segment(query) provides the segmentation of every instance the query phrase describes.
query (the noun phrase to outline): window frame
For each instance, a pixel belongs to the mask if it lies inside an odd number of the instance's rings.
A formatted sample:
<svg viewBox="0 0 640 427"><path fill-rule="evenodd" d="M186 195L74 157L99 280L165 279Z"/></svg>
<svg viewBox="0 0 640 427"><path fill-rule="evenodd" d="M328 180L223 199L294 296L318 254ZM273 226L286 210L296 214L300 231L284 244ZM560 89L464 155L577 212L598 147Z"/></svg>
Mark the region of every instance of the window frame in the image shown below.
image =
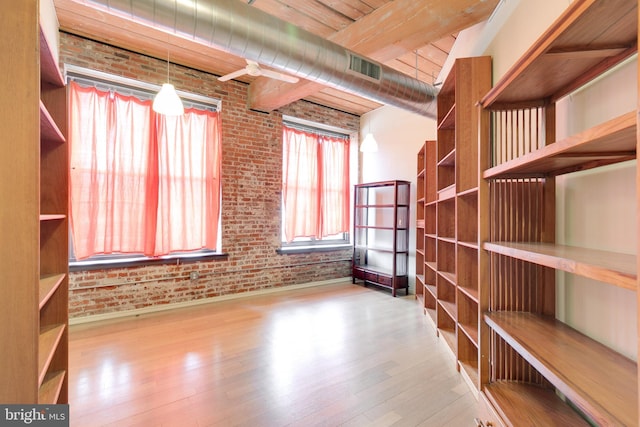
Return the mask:
<svg viewBox="0 0 640 427"><path fill-rule="evenodd" d="M299 253L317 251L325 251L346 249L352 247L352 233L349 231L341 233L342 237L322 239L308 238L296 238L290 243L286 242L284 231L285 218L284 215L284 209L281 209L281 237L280 248L276 251L281 254L290 253ZM308 132L317 133L322 135L344 137L349 140L350 183L354 183L357 171L357 157L354 157L354 146L357 150L357 132L333 126L298 118L293 116L283 115L283 126L287 126ZM349 198L349 211L353 213L353 197ZM351 214L349 230L353 229L353 219ZM281 207L284 207L284 201L281 196Z"/></svg>
<svg viewBox="0 0 640 427"><path fill-rule="evenodd" d="M78 260L74 257L70 224L69 228L69 250L68 259L70 271L114 268L161 263L178 264L186 262L194 262L206 259L227 258L228 254L222 251L222 188L220 188L220 215L218 219L218 237L215 249L203 249L186 252L178 251L162 256L146 256L141 253L118 253L97 255L83 260ZM73 81L86 85L91 85L103 91L117 91L122 94L129 95L145 100L153 100L156 93L160 90L161 86L108 73L64 63L64 78L66 82ZM193 108L206 111L222 112L222 103L219 99L177 90L177 92L186 108Z"/></svg>

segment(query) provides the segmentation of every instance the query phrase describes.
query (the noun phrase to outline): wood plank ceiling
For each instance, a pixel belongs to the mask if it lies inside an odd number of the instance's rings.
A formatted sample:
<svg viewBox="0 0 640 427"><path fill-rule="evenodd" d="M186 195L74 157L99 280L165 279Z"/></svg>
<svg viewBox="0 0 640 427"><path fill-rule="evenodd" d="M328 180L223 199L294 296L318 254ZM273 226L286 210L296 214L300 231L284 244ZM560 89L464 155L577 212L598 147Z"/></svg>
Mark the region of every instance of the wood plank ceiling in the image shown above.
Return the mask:
<svg viewBox="0 0 640 427"><path fill-rule="evenodd" d="M410 76L431 84L435 81L452 47L458 32L488 18L500 0L238 0L291 23L364 56L385 64ZM169 55L172 62L220 76L243 68L246 64L244 59L196 42L179 37L97 9L88 0L54 0L60 24L61 30L162 59ZM250 108L266 111L271 111L296 100L303 99L357 115L361 115L379 107L379 103L310 81L303 80L293 85L266 78L245 75L236 79L250 84Z"/></svg>

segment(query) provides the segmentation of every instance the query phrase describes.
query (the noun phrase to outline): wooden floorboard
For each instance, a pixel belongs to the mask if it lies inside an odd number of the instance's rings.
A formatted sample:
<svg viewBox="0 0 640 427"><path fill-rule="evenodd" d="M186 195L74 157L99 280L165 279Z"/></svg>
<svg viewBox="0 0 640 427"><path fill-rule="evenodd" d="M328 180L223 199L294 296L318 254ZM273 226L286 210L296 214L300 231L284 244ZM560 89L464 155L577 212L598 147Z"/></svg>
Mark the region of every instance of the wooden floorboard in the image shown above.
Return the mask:
<svg viewBox="0 0 640 427"><path fill-rule="evenodd" d="M70 327L70 371L69 384L71 425L79 427L102 426L180 426L472 426L478 404L459 374L446 344L439 339L412 295L393 298L388 291L344 283L288 291L127 318L77 325Z"/></svg>

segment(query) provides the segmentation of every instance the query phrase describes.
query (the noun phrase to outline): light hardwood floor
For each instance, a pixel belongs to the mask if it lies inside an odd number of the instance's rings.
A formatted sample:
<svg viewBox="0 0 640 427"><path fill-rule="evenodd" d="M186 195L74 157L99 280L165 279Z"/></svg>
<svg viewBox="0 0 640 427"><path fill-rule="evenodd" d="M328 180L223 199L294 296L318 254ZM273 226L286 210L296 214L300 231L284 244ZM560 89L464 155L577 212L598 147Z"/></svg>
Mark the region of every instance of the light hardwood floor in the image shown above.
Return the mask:
<svg viewBox="0 0 640 427"><path fill-rule="evenodd" d="M71 425L77 427L102 426L415 426L472 426L477 407L475 399L455 369L453 357L425 318L413 296L392 298L388 292L347 282L227 301L135 317L72 326L70 332L70 378L69 389Z"/></svg>

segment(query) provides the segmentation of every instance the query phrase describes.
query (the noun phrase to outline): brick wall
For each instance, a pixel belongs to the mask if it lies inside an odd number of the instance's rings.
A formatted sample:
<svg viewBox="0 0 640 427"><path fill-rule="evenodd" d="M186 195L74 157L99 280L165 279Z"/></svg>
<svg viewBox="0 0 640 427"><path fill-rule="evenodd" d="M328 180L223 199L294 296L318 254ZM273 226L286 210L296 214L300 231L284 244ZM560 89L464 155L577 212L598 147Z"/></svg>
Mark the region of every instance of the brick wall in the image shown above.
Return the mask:
<svg viewBox="0 0 640 427"><path fill-rule="evenodd" d="M229 258L183 264L159 265L73 272L70 276L69 317L80 317L243 292L346 277L350 275L351 250L315 253L280 255L275 252L280 247L282 113L351 130L358 130L359 117L303 101L299 101L269 114L254 112L246 108L248 85L233 81L219 83L213 75L180 66L171 65L171 81L178 89L222 100L222 248ZM166 61L160 60L67 34L61 34L61 62L157 84L163 83L166 78ZM201 277L193 281L189 279L191 271L197 271Z"/></svg>

